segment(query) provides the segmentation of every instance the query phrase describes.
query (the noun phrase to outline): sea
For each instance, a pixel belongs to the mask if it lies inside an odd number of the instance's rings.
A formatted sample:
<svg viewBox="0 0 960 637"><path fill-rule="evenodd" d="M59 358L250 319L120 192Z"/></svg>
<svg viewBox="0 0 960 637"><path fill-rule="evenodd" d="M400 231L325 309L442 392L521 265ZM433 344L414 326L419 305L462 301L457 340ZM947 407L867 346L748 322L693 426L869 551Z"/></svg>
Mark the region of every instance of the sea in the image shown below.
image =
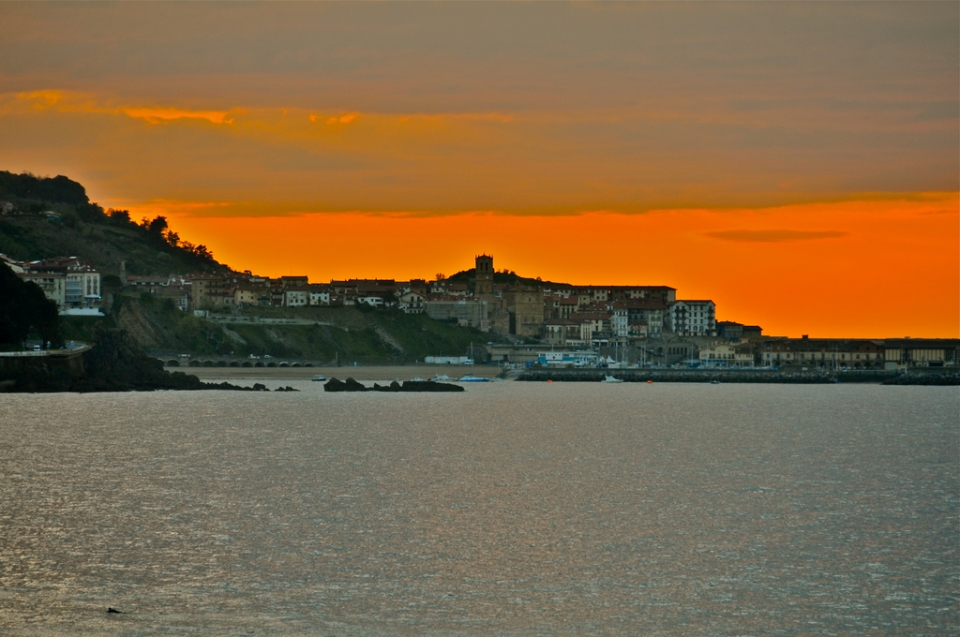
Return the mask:
<svg viewBox="0 0 960 637"><path fill-rule="evenodd" d="M960 628L960 391L955 387L817 385L534 383L473 383L457 394L324 393L320 382L283 381L302 391L285 393L215 391L138 393L0 395L0 634L18 636L86 635L489 636L688 636L957 635Z"/></svg>

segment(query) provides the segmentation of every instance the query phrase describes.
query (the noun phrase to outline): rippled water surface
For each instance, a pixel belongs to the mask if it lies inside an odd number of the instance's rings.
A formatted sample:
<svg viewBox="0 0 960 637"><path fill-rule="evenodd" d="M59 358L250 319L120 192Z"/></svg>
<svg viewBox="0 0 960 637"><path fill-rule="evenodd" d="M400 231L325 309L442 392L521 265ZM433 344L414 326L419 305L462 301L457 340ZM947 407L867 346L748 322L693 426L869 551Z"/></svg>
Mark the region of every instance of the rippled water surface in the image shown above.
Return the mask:
<svg viewBox="0 0 960 637"><path fill-rule="evenodd" d="M503 635L955 635L958 629L960 396L956 388L907 387L490 383L468 387L465 394L324 394L318 383L300 382L301 393L273 394L223 392L0 396L0 633L15 635Z"/></svg>

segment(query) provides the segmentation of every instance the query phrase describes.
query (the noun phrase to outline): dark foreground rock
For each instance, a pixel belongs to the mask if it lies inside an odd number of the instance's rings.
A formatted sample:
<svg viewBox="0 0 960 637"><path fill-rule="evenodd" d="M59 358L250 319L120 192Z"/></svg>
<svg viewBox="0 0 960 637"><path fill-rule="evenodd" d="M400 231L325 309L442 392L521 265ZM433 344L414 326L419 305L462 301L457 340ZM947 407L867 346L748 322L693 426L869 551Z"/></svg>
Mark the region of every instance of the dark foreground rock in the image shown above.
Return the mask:
<svg viewBox="0 0 960 637"><path fill-rule="evenodd" d="M389 386L384 387L375 384L373 390L387 392L461 392L465 391L463 387L454 384L430 381L406 381L401 384L395 381Z"/></svg>
<svg viewBox="0 0 960 637"><path fill-rule="evenodd" d="M328 380L324 385L324 390L328 392L363 392L368 390L368 388L354 379L349 377L344 382L334 377Z"/></svg>
<svg viewBox="0 0 960 637"><path fill-rule="evenodd" d="M161 362L148 356L126 337L125 331L118 329L103 329L97 335L90 351L84 354L81 366L68 369L49 364L44 357L38 357L29 365L17 370L15 374L0 380L0 391L23 393L152 391L157 390L203 390L270 391L259 382L252 387L242 387L225 382L219 383L205 383L195 376L178 372L170 373L165 370Z"/></svg>
<svg viewBox="0 0 960 637"><path fill-rule="evenodd" d="M347 378L344 382L336 378L332 378L323 385L326 392L364 392L368 391L389 392L463 392L465 388L453 384L428 381L406 381L402 383L393 380L389 386L383 386L375 383L371 389L352 378Z"/></svg>

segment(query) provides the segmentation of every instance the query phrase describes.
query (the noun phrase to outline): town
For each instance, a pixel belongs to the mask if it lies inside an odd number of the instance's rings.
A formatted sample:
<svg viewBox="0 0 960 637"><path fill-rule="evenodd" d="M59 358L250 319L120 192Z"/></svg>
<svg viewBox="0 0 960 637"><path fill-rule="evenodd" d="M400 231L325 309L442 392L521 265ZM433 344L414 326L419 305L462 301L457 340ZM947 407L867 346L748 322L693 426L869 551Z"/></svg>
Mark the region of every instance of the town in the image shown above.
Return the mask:
<svg viewBox="0 0 960 637"><path fill-rule="evenodd" d="M492 255L476 255L474 268L449 277L438 276L433 280L353 279L311 284L307 276L258 277L250 272L208 273L185 275L128 275L122 262L112 290L143 294L170 302L180 310L211 321L239 321L254 308L285 308L284 316L296 320L299 310L309 307L362 307L370 310L420 314L490 335L482 350L427 358L424 362L455 363L476 361L511 366L571 367L575 368L688 367L715 369L772 368L807 370L900 370L912 368L956 367L960 361L960 339L831 339L764 335L761 326L716 320L717 308L713 300L677 298L677 289L667 286L640 286L575 285L524 279L506 270L496 272ZM0 253L0 260L22 279L37 284L64 316L103 316L101 309L111 305L103 278L91 262L77 257L60 257L28 262L17 261Z"/></svg>

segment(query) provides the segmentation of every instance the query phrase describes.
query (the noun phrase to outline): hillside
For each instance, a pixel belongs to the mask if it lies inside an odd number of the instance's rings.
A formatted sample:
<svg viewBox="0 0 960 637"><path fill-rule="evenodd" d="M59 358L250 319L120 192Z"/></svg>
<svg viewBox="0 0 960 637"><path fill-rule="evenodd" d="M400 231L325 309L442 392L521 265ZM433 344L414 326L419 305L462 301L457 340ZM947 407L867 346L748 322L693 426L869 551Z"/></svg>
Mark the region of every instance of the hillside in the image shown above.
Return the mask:
<svg viewBox="0 0 960 637"><path fill-rule="evenodd" d="M61 317L66 340L90 341L98 324L115 322L140 347L164 357L186 353L193 355L272 356L322 361L339 361L413 363L429 355L462 355L473 349L476 356L481 359L489 335L476 330L434 320L424 315L405 314L395 310L376 310L359 307L253 308L244 314L247 320L258 318L265 322L227 322L213 321L180 311L169 302L145 294L116 297L114 317L94 318ZM295 320L299 324L271 324L267 320Z"/></svg>
<svg viewBox="0 0 960 637"><path fill-rule="evenodd" d="M217 262L205 247L182 242L174 230L167 227L166 220L162 217L135 223L124 210L104 210L98 205L89 201L82 185L65 177L43 178L27 174L19 175L0 170L0 201L11 204L0 219L0 251L17 260L29 261L58 256L77 256L91 261L103 275L118 275L121 260L126 260L127 273L137 275L201 272L228 271L228 267Z"/></svg>
<svg viewBox="0 0 960 637"><path fill-rule="evenodd" d="M92 342L99 327L123 327L132 344L160 355L178 354L288 357L318 361L413 362L430 355L464 355L472 348L479 359L490 335L420 315L408 315L396 310L376 310L365 307L245 308L243 322L224 316L210 320L182 312L169 301L119 288L120 261L125 261L129 275L158 275L226 271L230 268L215 261L205 247L182 242L163 217L134 223L126 210L104 210L88 200L83 186L65 177L43 178L0 171L0 205L10 202L0 221L0 251L17 260L28 261L57 256L77 256L91 261L104 277L103 288L112 294L112 307L104 308L108 315L102 318L60 317L64 339Z"/></svg>

